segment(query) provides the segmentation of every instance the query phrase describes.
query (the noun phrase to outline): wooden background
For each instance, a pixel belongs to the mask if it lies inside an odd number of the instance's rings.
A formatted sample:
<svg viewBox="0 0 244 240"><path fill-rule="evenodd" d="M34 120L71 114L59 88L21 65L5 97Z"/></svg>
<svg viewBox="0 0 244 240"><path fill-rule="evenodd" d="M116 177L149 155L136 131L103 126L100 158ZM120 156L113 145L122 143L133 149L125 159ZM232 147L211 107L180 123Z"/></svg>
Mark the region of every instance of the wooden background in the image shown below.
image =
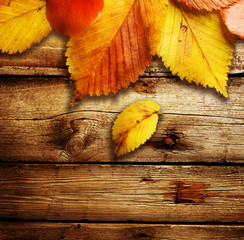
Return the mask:
<svg viewBox="0 0 244 240"><path fill-rule="evenodd" d="M239 41L236 45L235 57L230 72L228 84L229 99L226 99L212 89L205 89L172 76L163 66L160 60L155 58L151 65L137 83L115 95L111 94L107 97L87 97L73 108L69 109L73 88L65 63L64 57L66 38L54 33L26 53L10 56L0 53L0 219L0 239L10 240L41 239L127 240L178 239L244 239L244 160L244 41ZM156 132L146 144L134 152L119 158L115 157L112 150L111 131L113 123L120 111L131 103L148 98L159 103L164 114L160 118Z"/></svg>

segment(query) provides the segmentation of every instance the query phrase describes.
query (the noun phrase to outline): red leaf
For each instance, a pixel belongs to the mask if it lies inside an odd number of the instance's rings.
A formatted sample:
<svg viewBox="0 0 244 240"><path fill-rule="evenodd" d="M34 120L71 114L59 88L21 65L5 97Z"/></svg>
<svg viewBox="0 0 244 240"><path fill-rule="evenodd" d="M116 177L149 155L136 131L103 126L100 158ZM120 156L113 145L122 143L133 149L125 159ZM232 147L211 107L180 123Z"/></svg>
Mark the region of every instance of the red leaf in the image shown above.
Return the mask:
<svg viewBox="0 0 244 240"><path fill-rule="evenodd" d="M226 8L221 11L221 15L227 26L230 31L234 34L243 39L244 39L244 0L241 0L241 1L237 3L229 8Z"/></svg>
<svg viewBox="0 0 244 240"><path fill-rule="evenodd" d="M238 0L176 0L180 3L183 3L187 5L188 7L193 8L200 10L203 10L212 11L213 9L218 10L224 7L231 6L229 5L235 4L233 3L240 1Z"/></svg>
<svg viewBox="0 0 244 240"><path fill-rule="evenodd" d="M104 6L104 0L47 0L47 18L52 26L58 31L72 37L76 36L82 31L87 28L90 24L100 16Z"/></svg>

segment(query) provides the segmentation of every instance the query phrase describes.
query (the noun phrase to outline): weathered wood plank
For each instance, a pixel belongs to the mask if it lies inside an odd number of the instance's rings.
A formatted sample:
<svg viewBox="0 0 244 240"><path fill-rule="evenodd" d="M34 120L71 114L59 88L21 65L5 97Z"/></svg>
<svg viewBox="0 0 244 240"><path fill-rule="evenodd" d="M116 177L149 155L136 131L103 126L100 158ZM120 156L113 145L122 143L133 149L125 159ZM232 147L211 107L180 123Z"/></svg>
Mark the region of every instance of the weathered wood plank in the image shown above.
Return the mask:
<svg viewBox="0 0 244 240"><path fill-rule="evenodd" d="M55 220L90 221L130 221L171 222L202 222L209 221L232 222L244 222L244 168L233 166L189 166L131 165L71 164L61 165L47 164L43 165L35 164L31 165L25 164L1 164L0 169L0 218L7 219Z"/></svg>
<svg viewBox="0 0 244 240"><path fill-rule="evenodd" d="M9 55L7 54L0 54L0 75L49 75L64 76L68 76L69 74L65 65L65 55L66 43L68 40L68 38L60 34L52 32L49 36L42 41L39 45L36 45L29 50L22 54ZM233 64L230 68L230 73L234 74L237 73L244 73L244 41L239 40L236 44L236 51L234 55ZM163 65L161 60L157 58L154 58L151 65L145 73L145 76L151 75L152 76L166 76L169 72Z"/></svg>
<svg viewBox="0 0 244 240"><path fill-rule="evenodd" d="M3 240L13 240L20 239L25 240L30 239L41 240L54 239L52 240L61 239L66 239L73 240L73 239L88 240L151 240L155 239L160 240L170 240L174 239L181 240L210 240L208 239L234 240L243 239L244 235L244 226L238 225L227 225L223 226L219 225L187 225L153 224L116 224L72 223L42 223L34 222L36 223L13 222L0 222L0 238Z"/></svg>
<svg viewBox="0 0 244 240"><path fill-rule="evenodd" d="M213 90L200 88L183 82L175 78L141 78L140 81L127 90L122 90L118 94L105 97L84 98L74 109L70 109L68 105L72 97L72 86L65 78L23 79L8 78L0 82L0 161L74 162L174 162L225 162L244 163L244 78L231 78L229 89L229 99L224 99ZM151 139L146 144L136 151L116 160L112 150L111 131L113 122L120 111L129 104L142 99L150 99L159 103L164 114L160 117L157 130ZM171 137L175 142L175 146L169 147L164 141L166 137Z"/></svg>
<svg viewBox="0 0 244 240"><path fill-rule="evenodd" d="M30 49L21 54L17 53L12 55L6 54L0 54L0 75L68 75L67 69L65 65L65 51L67 39L65 36L57 33L52 33L46 38L38 45L35 45Z"/></svg>

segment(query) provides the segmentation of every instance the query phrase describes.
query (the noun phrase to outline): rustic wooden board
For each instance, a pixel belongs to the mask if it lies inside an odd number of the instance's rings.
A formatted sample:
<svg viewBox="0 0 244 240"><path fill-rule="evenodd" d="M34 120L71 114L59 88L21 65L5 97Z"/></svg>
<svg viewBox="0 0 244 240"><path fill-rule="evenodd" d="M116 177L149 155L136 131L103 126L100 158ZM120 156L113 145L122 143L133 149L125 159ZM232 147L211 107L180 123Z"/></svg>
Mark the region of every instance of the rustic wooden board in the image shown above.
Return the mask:
<svg viewBox="0 0 244 240"><path fill-rule="evenodd" d="M71 110L69 104L72 98L72 86L65 62L65 46L68 38L52 32L42 43L23 53L14 55L0 54L0 217L7 222L0 221L0 239L69 239L100 240L139 239L143 240L156 239L244 239L244 226L237 223L244 223L244 169L239 164L244 162L244 40L237 42L228 85L229 98L225 99L211 89L205 89L172 77L171 73L163 65L161 59L154 57L152 62L138 82L126 90L122 90L114 96L84 99ZM112 151L111 130L113 122L120 111L129 104L142 99L152 99L160 104L164 115L160 117L157 130L151 139L137 151L116 159ZM206 221L217 222L224 225L204 225ZM174 146L167 145L167 137L174 141ZM187 164L191 163L200 163L199 167ZM127 221L139 222L135 224L124 223ZM100 164L76 164L96 162ZM143 165L131 165L134 161ZM174 164L164 166L157 163ZM22 164L30 161L36 164ZM101 162L113 163L111 166ZM93 223L83 223L88 221L96 221ZM169 223L167 224L148 224L153 223ZM94 223L103 221L108 223ZM54 163L66 163L58 165ZM128 164L117 164L121 162Z"/></svg>
<svg viewBox="0 0 244 240"><path fill-rule="evenodd" d="M41 43L37 45L35 45L30 49L20 54L19 53L11 55L7 54L0 54L0 74L3 75L68 75L67 69L65 65L65 49L66 43L68 38L63 35L56 33L51 33L47 38L43 39Z"/></svg>
<svg viewBox="0 0 244 240"><path fill-rule="evenodd" d="M118 221L163 222L203 222L207 221L230 222L243 222L244 218L244 168L233 166L184 166L136 165L69 164L63 165L46 164L42 165L36 164L1 164L0 169L0 218L7 219L55 220L90 221Z"/></svg>
<svg viewBox="0 0 244 240"><path fill-rule="evenodd" d="M176 78L162 78L142 78L135 84L126 90L121 90L118 94L101 97L85 98L73 109L69 109L69 103L72 97L72 86L66 78L7 78L0 81L0 161L63 162L67 163L72 162L193 162L244 163L244 78L231 78L229 86L229 99L224 99L212 89L205 89L183 82ZM159 103L164 114L159 120L157 130L151 139L146 144L136 151L118 159L114 157L111 136L112 124L120 111L133 102L144 99L150 99ZM164 141L168 136L175 141L175 146L169 147Z"/></svg>
<svg viewBox="0 0 244 240"><path fill-rule="evenodd" d="M34 46L29 50L21 54L7 55L9 54L0 54L0 75L47 75L68 76L69 74L65 65L65 53L66 45L68 38L63 35L53 32L39 44ZM244 73L244 41L239 40L235 45L236 51L234 55L233 64L230 68L230 73L233 74L240 73ZM152 62L151 66L147 70L145 73L145 76L151 75L152 76L166 76L169 72L163 65L161 60L155 57Z"/></svg>
<svg viewBox="0 0 244 240"><path fill-rule="evenodd" d="M208 239L234 240L243 239L244 235L244 226L238 225L235 226L231 225L191 225L147 224L121 224L77 223L40 223L36 222L32 223L14 222L0 222L0 239L5 240L27 239L44 240L50 239L57 240L66 239L73 240L73 239L88 240L151 240L155 239L160 240L170 240L174 239L181 240L210 240Z"/></svg>

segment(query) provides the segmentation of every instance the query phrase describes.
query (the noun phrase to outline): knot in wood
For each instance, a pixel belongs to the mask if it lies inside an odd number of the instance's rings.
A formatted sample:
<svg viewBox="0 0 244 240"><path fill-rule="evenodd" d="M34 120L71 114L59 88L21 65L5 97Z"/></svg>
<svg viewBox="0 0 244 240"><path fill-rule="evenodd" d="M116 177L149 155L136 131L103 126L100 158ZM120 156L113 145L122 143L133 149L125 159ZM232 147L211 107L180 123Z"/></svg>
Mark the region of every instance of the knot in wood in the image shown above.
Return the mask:
<svg viewBox="0 0 244 240"><path fill-rule="evenodd" d="M94 141L94 140L91 136L86 134L77 133L73 135L72 135L67 143L65 147L65 149L68 155L72 157L76 157L78 156L91 145Z"/></svg>
<svg viewBox="0 0 244 240"><path fill-rule="evenodd" d="M165 147L169 147L169 148L174 146L175 145L175 141L171 138L170 137L166 137L163 142L163 143Z"/></svg>
<svg viewBox="0 0 244 240"><path fill-rule="evenodd" d="M69 156L74 157L78 156L79 155L80 155L83 150L83 145L84 145L83 143L84 141L82 136L71 136L71 137L67 143L65 147L65 150Z"/></svg>

